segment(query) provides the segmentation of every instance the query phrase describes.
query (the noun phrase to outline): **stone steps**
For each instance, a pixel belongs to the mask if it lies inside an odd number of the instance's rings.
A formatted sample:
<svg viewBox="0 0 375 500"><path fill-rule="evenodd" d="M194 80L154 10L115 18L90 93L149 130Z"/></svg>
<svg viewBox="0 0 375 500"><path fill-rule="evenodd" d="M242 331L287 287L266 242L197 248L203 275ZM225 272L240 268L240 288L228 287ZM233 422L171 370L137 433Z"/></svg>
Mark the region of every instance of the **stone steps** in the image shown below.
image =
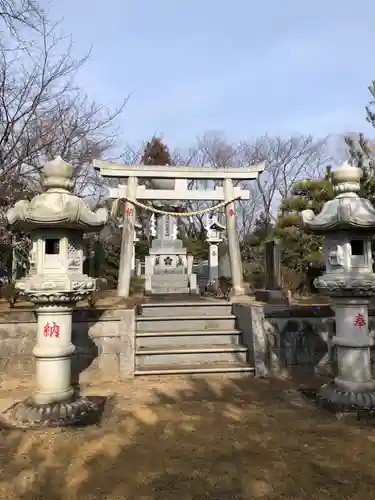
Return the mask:
<svg viewBox="0 0 375 500"><path fill-rule="evenodd" d="M158 346L169 346L172 344L175 346L184 346L189 345L193 346L198 345L240 345L241 333L237 330L214 330L193 331L189 332L183 331L159 332L151 332L137 333L136 340L136 348L144 348Z"/></svg>
<svg viewBox="0 0 375 500"><path fill-rule="evenodd" d="M136 350L136 366L140 365L144 367L158 365L178 366L186 364L212 363L219 362L229 364L238 362L243 364L247 362L247 348L243 346L227 346L223 345L211 346L172 346L140 348Z"/></svg>
<svg viewBox="0 0 375 500"><path fill-rule="evenodd" d="M184 284L188 283L188 275L186 274L160 274L162 275L153 274L151 278L152 283L156 284L161 284L161 285L167 282L169 283L178 284Z"/></svg>
<svg viewBox="0 0 375 500"><path fill-rule="evenodd" d="M229 329L230 330L234 329L235 321L235 315L214 315L210 316L206 315L196 316L178 316L174 317L171 313L170 317L162 316L137 317L137 330L139 333L148 332L182 331L198 331L218 329L219 330Z"/></svg>
<svg viewBox="0 0 375 500"><path fill-rule="evenodd" d="M153 284L152 285L152 290L154 294L189 294L190 290L189 286L175 286L177 285L169 286L165 285L161 286L160 287Z"/></svg>
<svg viewBox="0 0 375 500"><path fill-rule="evenodd" d="M183 282L188 280L188 275L184 273L164 273L160 274L153 274L151 278L153 281L158 282L162 282L166 280L170 281Z"/></svg>
<svg viewBox="0 0 375 500"><path fill-rule="evenodd" d="M255 368L246 364L237 363L229 365L224 363L210 363L206 364L202 363L203 364L195 365L191 364L182 366L160 365L153 365L153 367L137 367L135 370L135 376L172 375L185 375L214 374L251 375L255 373Z"/></svg>
<svg viewBox="0 0 375 500"><path fill-rule="evenodd" d="M135 375L189 374L210 373L239 373L250 374L255 371L248 363L248 350L241 342L241 332L235 328L235 317L231 312L231 304L226 301L208 300L198 298L190 301L168 301L168 296L142 305L141 313L137 318L135 368Z"/></svg>
<svg viewBox="0 0 375 500"><path fill-rule="evenodd" d="M211 301L207 300L204 307L196 300L195 301L177 302L168 302L167 308L164 304L156 303L147 303L142 306L142 317L171 317L169 316L177 317L181 316L183 317L196 315L200 317L203 316L210 316L231 315L232 306L229 302L214 300Z"/></svg>

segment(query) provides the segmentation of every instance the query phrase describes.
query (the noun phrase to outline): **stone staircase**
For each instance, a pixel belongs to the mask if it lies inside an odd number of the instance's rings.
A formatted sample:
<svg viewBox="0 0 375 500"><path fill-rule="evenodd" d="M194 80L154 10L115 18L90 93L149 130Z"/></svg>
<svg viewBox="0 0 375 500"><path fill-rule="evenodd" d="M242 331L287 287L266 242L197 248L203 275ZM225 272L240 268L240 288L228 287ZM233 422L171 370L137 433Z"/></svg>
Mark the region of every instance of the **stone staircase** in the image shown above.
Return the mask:
<svg viewBox="0 0 375 500"><path fill-rule="evenodd" d="M254 373L254 368L248 364L248 349L241 344L241 332L235 328L235 317L231 312L231 304L222 300L205 300L200 298L195 301L187 301L169 302L157 301L144 304L137 318L135 366L135 375L189 374L212 373Z"/></svg>
<svg viewBox="0 0 375 500"><path fill-rule="evenodd" d="M173 273L169 274L156 274L152 275L151 280L151 288L153 294L189 294L190 289L188 275L180 273Z"/></svg>

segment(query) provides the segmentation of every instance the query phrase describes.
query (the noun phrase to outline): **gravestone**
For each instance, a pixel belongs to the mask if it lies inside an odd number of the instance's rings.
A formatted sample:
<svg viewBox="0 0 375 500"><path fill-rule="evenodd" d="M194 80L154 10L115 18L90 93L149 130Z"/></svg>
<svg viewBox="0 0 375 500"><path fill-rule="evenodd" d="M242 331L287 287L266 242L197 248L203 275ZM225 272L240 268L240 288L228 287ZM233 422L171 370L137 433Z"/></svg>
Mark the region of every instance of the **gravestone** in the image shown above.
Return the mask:
<svg viewBox="0 0 375 500"><path fill-rule="evenodd" d="M266 289L273 290L280 290L282 286L281 267L281 251L279 246L276 241L272 240L265 243L265 262L266 284Z"/></svg>
<svg viewBox="0 0 375 500"><path fill-rule="evenodd" d="M206 290L210 280L210 274L209 261L207 260L203 260L198 263L198 269L197 276L198 286L200 294L203 294Z"/></svg>
<svg viewBox="0 0 375 500"><path fill-rule="evenodd" d="M265 255L264 259L265 275L265 288L261 289L255 290L255 297L256 301L289 304L289 294L282 290L281 259L281 249L277 240L270 240L265 243Z"/></svg>

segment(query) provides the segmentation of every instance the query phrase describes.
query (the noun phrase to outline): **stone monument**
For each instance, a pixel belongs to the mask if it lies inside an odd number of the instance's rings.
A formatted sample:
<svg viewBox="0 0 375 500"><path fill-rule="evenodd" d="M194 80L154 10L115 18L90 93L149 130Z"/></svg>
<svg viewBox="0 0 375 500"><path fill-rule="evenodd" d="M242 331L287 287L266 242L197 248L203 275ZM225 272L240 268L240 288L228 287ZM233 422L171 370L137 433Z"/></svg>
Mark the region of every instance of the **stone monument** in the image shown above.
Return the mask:
<svg viewBox="0 0 375 500"><path fill-rule="evenodd" d="M96 212L92 212L79 197L73 194L73 166L57 157L45 165L43 172L43 193L36 196L30 201L19 201L6 214L11 229L30 233L32 245L30 257L30 272L25 278L16 282L16 286L26 298L35 304L37 319L37 334L36 345L33 351L36 359L36 386L32 397L17 404L3 414L4 419L15 425L23 427L50 425L67 425L80 422L96 409L95 404L88 399L75 395L71 383L71 357L75 349L71 341L72 331L72 312L77 302L86 298L96 287L96 280L83 273L83 233L102 230L109 216L106 209L100 209Z"/></svg>
<svg viewBox="0 0 375 500"><path fill-rule="evenodd" d="M316 216L312 210L302 211L302 219L306 229L317 234L325 235L324 249L325 273L313 281L316 288L332 298L336 322L336 333L333 339L337 363L337 376L332 382L322 386L319 393L320 402L325 406L339 412L347 411L370 410L375 409L375 381L372 377L370 351L373 341L368 328L368 306L370 298L375 294L375 277L372 266L373 262L371 248L371 243L375 228L375 211L370 201L359 197L361 169L346 163L331 173L335 198L325 203L321 212Z"/></svg>
<svg viewBox="0 0 375 500"><path fill-rule="evenodd" d="M197 293L197 282L196 275L192 273L193 258L188 256L182 242L178 237L178 229L177 218L171 213L178 213L182 206L182 202L175 200L165 201L154 202L155 208L165 211L172 212L169 214L160 214L156 216L156 226L155 230L156 236L152 241L151 247L145 261L145 292L155 294L181 294ZM183 183L185 187L185 180L178 179L169 181L160 179L151 179L150 186L155 189L166 189L175 190L177 185ZM154 223L151 221L150 228L154 227Z"/></svg>
<svg viewBox="0 0 375 500"><path fill-rule="evenodd" d="M255 299L262 302L285 303L289 303L289 295L282 290L281 259L281 249L278 240L270 240L265 243L264 258L265 278L266 276L265 288L255 290Z"/></svg>

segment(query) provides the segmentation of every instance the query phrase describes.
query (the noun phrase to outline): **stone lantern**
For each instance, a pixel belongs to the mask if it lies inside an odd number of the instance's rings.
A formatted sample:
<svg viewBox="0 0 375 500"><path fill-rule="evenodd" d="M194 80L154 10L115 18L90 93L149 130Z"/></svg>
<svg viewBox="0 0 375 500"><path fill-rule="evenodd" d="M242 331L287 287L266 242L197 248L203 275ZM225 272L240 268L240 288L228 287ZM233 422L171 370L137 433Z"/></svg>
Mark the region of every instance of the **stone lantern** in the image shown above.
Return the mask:
<svg viewBox="0 0 375 500"><path fill-rule="evenodd" d="M221 234L225 229L225 225L221 224L218 220L216 216L208 218L208 222L206 226L206 240L209 245L209 283L211 284L218 281L219 275L219 265L218 246L223 240Z"/></svg>
<svg viewBox="0 0 375 500"><path fill-rule="evenodd" d="M325 235L324 247L325 273L314 281L316 288L332 298L336 321L336 333L332 341L336 351L337 375L334 381L321 387L319 394L322 404L338 411L367 410L375 408L375 381L372 377L370 351L373 341L368 329L368 306L370 297L375 294L375 276L373 272L373 264L371 246L372 236L375 230L375 210L369 201L358 196L362 174L361 169L345 163L331 174L335 198L325 204L321 212L316 217L311 210L304 210L301 215L306 229L317 234Z"/></svg>
<svg viewBox="0 0 375 500"><path fill-rule="evenodd" d="M133 244L132 265L132 273L133 275L137 275L136 268L136 245L139 241L141 236L142 236L142 224L138 221L136 220L134 224L134 229L135 229L134 233Z"/></svg>
<svg viewBox="0 0 375 500"><path fill-rule="evenodd" d="M14 406L10 417L18 425L34 425L51 423L65 425L79 420L92 409L89 400L75 396L71 383L71 359L74 349L71 339L72 333L72 312L77 302L86 298L96 287L96 280L83 273L84 248L83 233L101 230L107 221L108 213L106 209L100 209L96 212L92 212L79 197L73 194L73 166L57 157L45 165L42 180L44 192L36 196L30 201L19 201L7 213L8 222L11 229L30 233L31 240L30 269L29 274L23 279L16 282L16 286L25 297L35 304L37 317L37 341L33 353L36 359L36 388L31 398Z"/></svg>

